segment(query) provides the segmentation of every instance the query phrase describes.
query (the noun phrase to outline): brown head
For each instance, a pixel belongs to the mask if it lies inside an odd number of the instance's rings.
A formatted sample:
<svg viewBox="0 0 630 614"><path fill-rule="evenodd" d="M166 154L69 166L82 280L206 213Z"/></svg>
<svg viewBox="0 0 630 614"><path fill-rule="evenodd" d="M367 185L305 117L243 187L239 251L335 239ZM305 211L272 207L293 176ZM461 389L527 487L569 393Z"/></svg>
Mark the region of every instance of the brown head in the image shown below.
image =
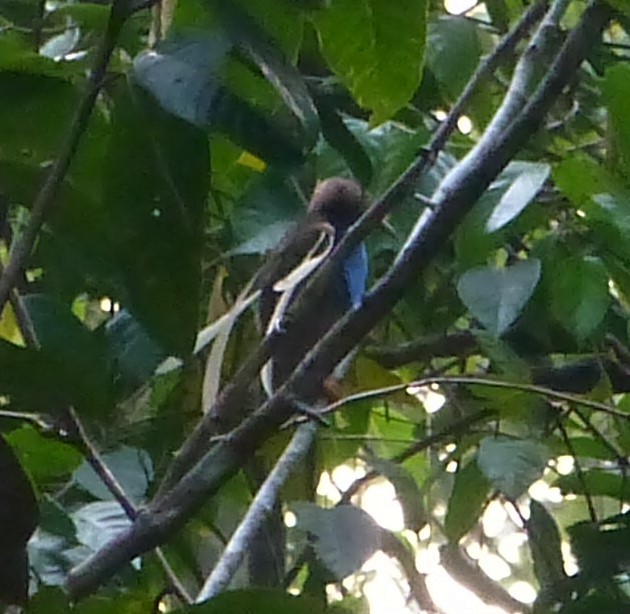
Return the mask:
<svg viewBox="0 0 630 614"><path fill-rule="evenodd" d="M335 228L345 230L359 218L366 208L366 200L362 187L354 180L336 177L332 177L318 183L313 193L309 206L309 212L320 215Z"/></svg>

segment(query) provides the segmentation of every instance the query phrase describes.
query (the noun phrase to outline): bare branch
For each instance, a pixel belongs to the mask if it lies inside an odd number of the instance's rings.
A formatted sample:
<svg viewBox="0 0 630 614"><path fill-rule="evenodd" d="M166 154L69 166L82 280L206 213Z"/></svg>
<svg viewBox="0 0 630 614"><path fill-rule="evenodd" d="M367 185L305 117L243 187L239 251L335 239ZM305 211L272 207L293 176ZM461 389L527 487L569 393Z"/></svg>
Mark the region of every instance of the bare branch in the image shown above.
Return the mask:
<svg viewBox="0 0 630 614"><path fill-rule="evenodd" d="M280 490L295 467L304 457L312 445L318 428L314 422L308 422L298 428L291 441L276 464L263 483L250 506L245 516L232 536L215 568L205 582L195 601L199 603L214 597L226 588L240 565L253 537L273 508L278 498Z"/></svg>

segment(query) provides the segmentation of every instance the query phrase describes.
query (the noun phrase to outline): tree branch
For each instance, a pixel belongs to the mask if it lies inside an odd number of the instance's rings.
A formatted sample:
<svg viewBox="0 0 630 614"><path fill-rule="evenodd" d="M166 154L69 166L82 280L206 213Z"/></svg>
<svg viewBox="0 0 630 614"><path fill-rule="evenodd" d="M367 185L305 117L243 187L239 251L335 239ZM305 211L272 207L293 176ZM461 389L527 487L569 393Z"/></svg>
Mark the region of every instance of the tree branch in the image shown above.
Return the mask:
<svg viewBox="0 0 630 614"><path fill-rule="evenodd" d="M221 557L199 593L195 601L199 603L214 597L226 588L239 567L254 536L273 508L278 499L280 490L295 467L304 457L312 445L317 431L317 426L315 422L308 422L298 428L291 441L274 467L261 486L243 519L233 534Z"/></svg>

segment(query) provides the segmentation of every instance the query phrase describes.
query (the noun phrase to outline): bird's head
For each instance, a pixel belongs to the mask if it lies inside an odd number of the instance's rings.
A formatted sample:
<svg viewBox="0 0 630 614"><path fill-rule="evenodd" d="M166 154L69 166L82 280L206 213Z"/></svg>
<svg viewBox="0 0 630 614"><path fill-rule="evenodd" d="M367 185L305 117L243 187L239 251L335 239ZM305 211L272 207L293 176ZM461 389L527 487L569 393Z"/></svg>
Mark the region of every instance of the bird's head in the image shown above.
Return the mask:
<svg viewBox="0 0 630 614"><path fill-rule="evenodd" d="M316 215L332 225L336 231L341 230L343 232L359 218L366 209L366 199L362 188L356 181L344 178L332 177L317 184L309 205L309 213Z"/></svg>

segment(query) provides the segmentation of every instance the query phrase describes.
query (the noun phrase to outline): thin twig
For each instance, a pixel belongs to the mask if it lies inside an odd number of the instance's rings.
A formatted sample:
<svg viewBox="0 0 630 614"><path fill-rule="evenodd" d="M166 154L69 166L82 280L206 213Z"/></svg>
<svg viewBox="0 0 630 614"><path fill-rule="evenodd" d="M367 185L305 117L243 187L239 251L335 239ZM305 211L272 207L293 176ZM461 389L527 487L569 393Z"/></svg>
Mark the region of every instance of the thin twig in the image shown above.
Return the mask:
<svg viewBox="0 0 630 614"><path fill-rule="evenodd" d="M470 376L430 376L412 382L359 392L343 398L322 408L320 414L325 415L333 412L350 403L388 395L415 387L422 387L434 384L442 385L457 384L476 385L503 388L536 394L560 401L579 405L630 421L630 413L619 410L609 405L567 393L556 391L539 385Z"/></svg>
<svg viewBox="0 0 630 614"><path fill-rule="evenodd" d="M574 460L574 464L578 481L580 482L588 509L590 519L593 523L597 523L598 519L592 499L588 489L585 477L581 465L574 448L562 421L558 418L557 423L557 427L560 433L564 443Z"/></svg>
<svg viewBox="0 0 630 614"><path fill-rule="evenodd" d="M92 468L106 487L123 509L130 520L134 520L137 515L137 510L134 504L126 494L122 486L106 464L96 447L92 442L74 408L70 407L66 410L69 421L70 433L70 438L80 449L88 463Z"/></svg>
<svg viewBox="0 0 630 614"><path fill-rule="evenodd" d="M247 513L233 534L215 567L194 601L200 603L214 597L227 587L240 565L252 539L275 505L279 495L280 490L295 467L304 457L312 445L318 428L314 422L308 422L298 428L291 441L261 486L248 509Z"/></svg>

